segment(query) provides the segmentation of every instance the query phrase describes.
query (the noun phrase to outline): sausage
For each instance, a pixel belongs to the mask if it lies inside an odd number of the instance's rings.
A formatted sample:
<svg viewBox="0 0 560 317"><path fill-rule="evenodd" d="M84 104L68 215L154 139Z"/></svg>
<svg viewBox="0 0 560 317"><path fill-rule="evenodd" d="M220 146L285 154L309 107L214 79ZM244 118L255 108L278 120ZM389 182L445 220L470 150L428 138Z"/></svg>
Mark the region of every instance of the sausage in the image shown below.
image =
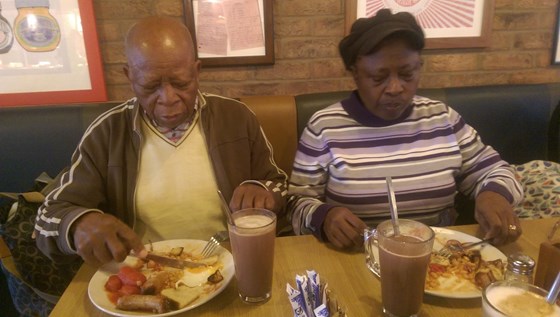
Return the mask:
<svg viewBox="0 0 560 317"><path fill-rule="evenodd" d="M124 295L118 299L116 305L117 309L128 311L143 311L155 313L163 313L168 312L172 310L176 310L177 308L175 304L164 297L160 295Z"/></svg>

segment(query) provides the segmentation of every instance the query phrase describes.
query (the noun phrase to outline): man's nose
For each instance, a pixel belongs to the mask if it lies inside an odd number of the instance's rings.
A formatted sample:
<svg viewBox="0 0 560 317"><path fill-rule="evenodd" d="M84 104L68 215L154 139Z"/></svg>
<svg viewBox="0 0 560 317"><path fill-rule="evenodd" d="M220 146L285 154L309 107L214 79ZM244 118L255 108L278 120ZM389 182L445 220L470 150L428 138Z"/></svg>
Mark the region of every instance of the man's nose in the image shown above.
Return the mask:
<svg viewBox="0 0 560 317"><path fill-rule="evenodd" d="M174 88L171 84L163 82L159 90L159 93L158 102L165 105L172 105L178 98L177 94Z"/></svg>

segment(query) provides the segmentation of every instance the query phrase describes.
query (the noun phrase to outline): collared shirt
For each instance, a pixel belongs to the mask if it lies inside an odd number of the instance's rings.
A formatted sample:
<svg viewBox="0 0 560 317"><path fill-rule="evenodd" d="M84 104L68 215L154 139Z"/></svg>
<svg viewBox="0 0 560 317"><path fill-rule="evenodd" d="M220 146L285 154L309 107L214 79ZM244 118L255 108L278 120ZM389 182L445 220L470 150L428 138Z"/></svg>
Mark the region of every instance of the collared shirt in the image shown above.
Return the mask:
<svg viewBox="0 0 560 317"><path fill-rule="evenodd" d="M169 140L174 143L176 143L181 140L186 131L188 130L193 121L196 116L196 111L197 113L199 107L198 96L195 101L194 112L187 118L185 122L181 124L174 128L170 128L159 126L155 120L151 118L148 121L163 135ZM146 118L150 118L144 110L143 114Z"/></svg>

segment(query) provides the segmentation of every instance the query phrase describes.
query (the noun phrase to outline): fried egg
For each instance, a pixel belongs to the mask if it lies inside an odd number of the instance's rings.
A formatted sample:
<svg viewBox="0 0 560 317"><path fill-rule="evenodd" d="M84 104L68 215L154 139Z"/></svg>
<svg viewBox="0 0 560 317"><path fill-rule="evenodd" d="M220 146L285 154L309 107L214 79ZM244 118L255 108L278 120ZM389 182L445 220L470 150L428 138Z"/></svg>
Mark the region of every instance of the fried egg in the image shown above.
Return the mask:
<svg viewBox="0 0 560 317"><path fill-rule="evenodd" d="M212 266L202 266L204 267L189 268L185 268L183 273L183 277L177 281L175 286L176 288L180 285L185 285L189 287L196 287L207 283L208 277L215 273L216 269Z"/></svg>

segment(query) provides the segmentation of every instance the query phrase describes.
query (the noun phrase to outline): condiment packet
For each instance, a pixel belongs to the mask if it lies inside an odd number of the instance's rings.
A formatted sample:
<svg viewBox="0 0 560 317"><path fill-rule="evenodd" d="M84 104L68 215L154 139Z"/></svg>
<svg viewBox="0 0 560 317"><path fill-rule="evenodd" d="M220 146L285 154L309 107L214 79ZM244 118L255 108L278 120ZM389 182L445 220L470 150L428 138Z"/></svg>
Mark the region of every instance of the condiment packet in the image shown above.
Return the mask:
<svg viewBox="0 0 560 317"><path fill-rule="evenodd" d="M287 286L286 290L288 294L288 298L292 307L294 313L294 317L310 317L307 315L305 302L303 296L300 292L300 291L294 288L288 283L287 282Z"/></svg>
<svg viewBox="0 0 560 317"><path fill-rule="evenodd" d="M321 284L320 276L315 271L311 270L312 271L306 271L307 275L296 275L296 287L292 287L288 282L286 290L294 313L294 317L328 317L333 316L329 308L328 283Z"/></svg>
<svg viewBox="0 0 560 317"><path fill-rule="evenodd" d="M303 295L307 314L309 316L313 316L313 311L315 307L314 308L313 300L314 296L313 291L310 286L308 278L306 276L296 275L296 283L301 294Z"/></svg>

